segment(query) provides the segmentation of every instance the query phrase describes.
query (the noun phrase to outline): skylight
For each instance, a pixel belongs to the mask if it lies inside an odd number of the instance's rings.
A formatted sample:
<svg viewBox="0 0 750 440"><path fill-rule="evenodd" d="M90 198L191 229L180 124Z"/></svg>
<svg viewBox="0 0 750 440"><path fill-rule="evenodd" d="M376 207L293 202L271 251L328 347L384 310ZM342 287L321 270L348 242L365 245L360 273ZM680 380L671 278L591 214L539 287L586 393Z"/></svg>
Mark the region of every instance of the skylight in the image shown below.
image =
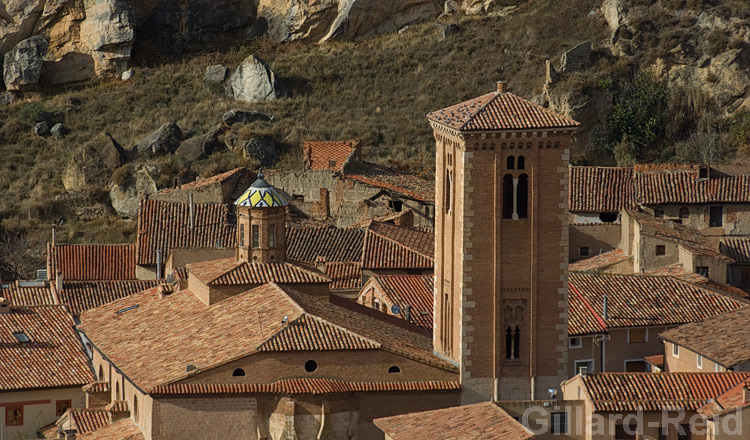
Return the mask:
<svg viewBox="0 0 750 440"><path fill-rule="evenodd" d="M22 331L20 332L13 332L14 337L16 338L18 342L22 343L26 343L30 342L30 339L26 333Z"/></svg>

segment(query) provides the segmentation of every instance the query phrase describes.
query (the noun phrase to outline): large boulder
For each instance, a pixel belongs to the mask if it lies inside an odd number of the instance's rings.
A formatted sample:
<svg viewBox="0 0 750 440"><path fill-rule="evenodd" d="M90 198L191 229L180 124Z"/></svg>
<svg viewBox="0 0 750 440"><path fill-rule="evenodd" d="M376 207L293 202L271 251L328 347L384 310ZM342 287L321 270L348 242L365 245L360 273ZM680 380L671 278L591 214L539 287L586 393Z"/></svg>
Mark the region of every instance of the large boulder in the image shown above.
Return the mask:
<svg viewBox="0 0 750 440"><path fill-rule="evenodd" d="M602 4L602 11L611 31L615 31L619 26L626 23L627 15L629 11L626 0L604 0Z"/></svg>
<svg viewBox="0 0 750 440"><path fill-rule="evenodd" d="M263 137L261 138L255 138L251 139L244 144L242 148L247 157L257 159L263 167L272 167L279 159L279 154L275 142L268 138Z"/></svg>
<svg viewBox="0 0 750 440"><path fill-rule="evenodd" d="M124 152L108 134L102 133L82 147L69 162L63 171L62 182L67 192L79 192L89 190L93 186L105 186L112 172L124 162Z"/></svg>
<svg viewBox="0 0 750 440"><path fill-rule="evenodd" d="M228 68L222 65L213 65L207 67L206 72L204 76L203 83L203 87L211 91L215 86L220 89L220 85L225 81L227 77L229 72Z"/></svg>
<svg viewBox="0 0 750 440"><path fill-rule="evenodd" d="M19 42L12 50L4 55L3 70L3 77L7 90L25 90L35 88L41 75L43 62L44 58L47 53L49 42L47 38L43 36L35 36Z"/></svg>
<svg viewBox="0 0 750 440"><path fill-rule="evenodd" d="M282 97L286 94L284 89L273 70L269 67L267 63L255 55L251 55L242 62L229 79L226 85L226 92L229 97L236 100L241 100L250 102L257 101L264 101L276 99Z"/></svg>
<svg viewBox="0 0 750 440"><path fill-rule="evenodd" d="M222 117L224 124L230 126L236 123L247 124L257 121L268 122L272 121L272 118L262 113L254 111L247 111L232 109L224 114Z"/></svg>
<svg viewBox="0 0 750 440"><path fill-rule="evenodd" d="M591 42L584 42L565 52L561 57L559 71L564 72L573 71L581 68L589 62L591 55Z"/></svg>
<svg viewBox="0 0 750 440"><path fill-rule="evenodd" d="M135 17L134 2L129 0L86 0L84 4L86 17L80 24L80 33L78 39L91 54L94 59L96 71L100 75L110 74L119 75L126 70L135 36Z"/></svg>
<svg viewBox="0 0 750 440"><path fill-rule="evenodd" d="M127 218L137 218L138 212L139 202L148 196L157 192L155 180L158 176L161 170L157 167L148 165L142 165L134 170L130 169L118 170L118 174L124 174L115 181L114 180L109 183L110 192L109 193L112 206L116 213L122 217Z"/></svg>
<svg viewBox="0 0 750 440"><path fill-rule="evenodd" d="M175 122L170 122L163 125L138 143L134 148L135 152L140 153L145 151L149 151L154 154L174 153L178 148L182 139L182 132Z"/></svg>
<svg viewBox="0 0 750 440"><path fill-rule="evenodd" d="M219 136L223 133L225 129L223 125L219 124L203 135L197 135L183 141L175 152L175 155L179 156L191 161L204 158L224 148L224 144L219 140Z"/></svg>

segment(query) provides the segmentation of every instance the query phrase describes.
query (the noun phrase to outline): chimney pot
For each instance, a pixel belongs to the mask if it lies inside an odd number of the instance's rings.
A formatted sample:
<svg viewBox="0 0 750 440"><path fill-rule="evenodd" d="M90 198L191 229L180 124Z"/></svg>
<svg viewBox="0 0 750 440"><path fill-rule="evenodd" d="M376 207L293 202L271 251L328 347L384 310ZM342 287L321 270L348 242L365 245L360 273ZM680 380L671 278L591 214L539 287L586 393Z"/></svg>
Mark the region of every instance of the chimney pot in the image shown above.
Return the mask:
<svg viewBox="0 0 750 440"><path fill-rule="evenodd" d="M497 92L500 93L506 93L507 91L507 82L505 81L497 81Z"/></svg>

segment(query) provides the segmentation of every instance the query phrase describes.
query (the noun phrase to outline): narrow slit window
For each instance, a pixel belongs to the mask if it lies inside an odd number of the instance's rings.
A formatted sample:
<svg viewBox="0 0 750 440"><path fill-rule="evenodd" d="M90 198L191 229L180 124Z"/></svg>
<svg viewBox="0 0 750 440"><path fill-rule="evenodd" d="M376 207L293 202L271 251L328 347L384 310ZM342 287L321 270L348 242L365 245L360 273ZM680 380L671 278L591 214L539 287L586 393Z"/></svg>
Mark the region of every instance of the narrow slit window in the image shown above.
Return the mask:
<svg viewBox="0 0 750 440"><path fill-rule="evenodd" d="M258 248L259 246L259 234L260 236L259 229L259 225L252 225L252 247L254 248Z"/></svg>
<svg viewBox="0 0 750 440"><path fill-rule="evenodd" d="M517 192L517 208L518 218L528 218L528 174L523 174L519 176Z"/></svg>
<svg viewBox="0 0 750 440"><path fill-rule="evenodd" d="M513 179L511 174L506 174L503 179L502 192L503 190L503 218L508 219L512 218L513 210Z"/></svg>
<svg viewBox="0 0 750 440"><path fill-rule="evenodd" d="M524 170L525 168L525 160L524 156L519 156L517 162L517 169L520 170Z"/></svg>
<svg viewBox="0 0 750 440"><path fill-rule="evenodd" d="M275 226L276 225L272 224L270 226L268 239L269 247L271 248L275 248L276 244L275 243Z"/></svg>
<svg viewBox="0 0 750 440"><path fill-rule="evenodd" d="M515 160L514 156L509 156L507 159L506 167L508 170L512 170L515 169Z"/></svg>

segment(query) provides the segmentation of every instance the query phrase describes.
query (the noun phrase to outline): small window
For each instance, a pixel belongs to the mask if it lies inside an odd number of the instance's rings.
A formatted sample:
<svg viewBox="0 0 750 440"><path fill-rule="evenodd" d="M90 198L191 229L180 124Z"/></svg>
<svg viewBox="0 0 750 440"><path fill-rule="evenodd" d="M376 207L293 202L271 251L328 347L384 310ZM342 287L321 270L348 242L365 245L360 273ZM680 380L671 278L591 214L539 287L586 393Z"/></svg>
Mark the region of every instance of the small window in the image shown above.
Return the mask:
<svg viewBox="0 0 750 440"><path fill-rule="evenodd" d="M511 219L513 212L513 203L514 193L513 178L511 174L506 174L503 178L502 190L503 204L503 219Z"/></svg>
<svg viewBox="0 0 750 440"><path fill-rule="evenodd" d="M269 226L269 230L268 243L270 248L275 248L275 226L276 225L272 224Z"/></svg>
<svg viewBox="0 0 750 440"><path fill-rule="evenodd" d="M659 256L663 256L666 255L666 246L664 245L656 245L655 254L655 255Z"/></svg>
<svg viewBox="0 0 750 440"><path fill-rule="evenodd" d="M709 276L709 268L706 266L697 266L695 269L695 273L696 273L706 278L710 277Z"/></svg>
<svg viewBox="0 0 750 440"><path fill-rule="evenodd" d="M582 341L580 337L572 337L570 338L569 339L569 348L581 348L582 346Z"/></svg>
<svg viewBox="0 0 750 440"><path fill-rule="evenodd" d="M723 206L710 206L710 221L709 227L719 227L723 226Z"/></svg>
<svg viewBox="0 0 750 440"><path fill-rule="evenodd" d="M240 368L238 368L234 370L232 374L233 377L243 377L246 375L244 369Z"/></svg>
<svg viewBox="0 0 750 440"><path fill-rule="evenodd" d="M244 227L240 227L239 229L240 233L239 245L242 246L246 245L245 244L245 232Z"/></svg>
<svg viewBox="0 0 750 440"><path fill-rule="evenodd" d="M685 206L684 206L680 208L679 214L679 218L682 219L688 219L689 217L689 208Z"/></svg>
<svg viewBox="0 0 750 440"><path fill-rule="evenodd" d="M23 426L23 406L6 406L5 421L6 421L5 426Z"/></svg>
<svg viewBox="0 0 750 440"><path fill-rule="evenodd" d="M724 371L724 370L722 366L718 364L715 364L715 372L720 372Z"/></svg>
<svg viewBox="0 0 750 440"><path fill-rule="evenodd" d="M259 246L259 225L252 225L252 248L258 248Z"/></svg>
<svg viewBox="0 0 750 440"><path fill-rule="evenodd" d="M397 366L391 366L387 372L391 374L400 373L400 368Z"/></svg>
<svg viewBox="0 0 750 440"><path fill-rule="evenodd" d="M505 167L509 170L511 170L515 169L515 159L513 156L509 156L507 159L507 164L506 162L507 167Z"/></svg>
<svg viewBox="0 0 750 440"><path fill-rule="evenodd" d="M580 247L579 250L579 255L585 257L591 256L590 255L590 248L588 247Z"/></svg>
<svg viewBox="0 0 750 440"><path fill-rule="evenodd" d="M26 343L30 342L30 338L28 336L25 332L21 331L22 332L13 332L13 335L19 343Z"/></svg>
<svg viewBox="0 0 750 440"><path fill-rule="evenodd" d="M312 372L316 371L318 366L316 361L312 360L308 360L305 364L304 367L307 372Z"/></svg>
<svg viewBox="0 0 750 440"><path fill-rule="evenodd" d="M593 360L582 360L584 361L579 360L574 362L574 368L575 374L588 374L594 372L594 364Z"/></svg>
<svg viewBox="0 0 750 440"><path fill-rule="evenodd" d="M138 404L137 395L134 394L133 397L133 413L134 419L137 423L139 419Z"/></svg>
<svg viewBox="0 0 750 440"><path fill-rule="evenodd" d="M103 367L101 364L99 368L98 380L100 381L104 380L104 376Z"/></svg>
<svg viewBox="0 0 750 440"><path fill-rule="evenodd" d="M615 425L615 434L614 438L617 440L636 440L637 425L630 425L626 426L621 424Z"/></svg>
<svg viewBox="0 0 750 440"><path fill-rule="evenodd" d="M625 362L625 372L647 372L647 363L642 360L630 360Z"/></svg>
<svg viewBox="0 0 750 440"><path fill-rule="evenodd" d="M663 208L659 207L656 207L654 210L654 216L658 218L663 218L664 216L664 212Z"/></svg>
<svg viewBox="0 0 750 440"><path fill-rule="evenodd" d="M445 193L444 197L445 203L445 213L450 214L452 208L451 205L452 180L452 174L450 170L446 170L445 185Z"/></svg>
<svg viewBox="0 0 750 440"><path fill-rule="evenodd" d="M72 407L72 401L70 400L59 400L57 401L56 402L56 416L58 417L64 414L66 410Z"/></svg>
<svg viewBox="0 0 750 440"><path fill-rule="evenodd" d="M647 342L648 338L648 332L647 328L632 328L628 330L628 343L642 343Z"/></svg>
<svg viewBox="0 0 750 440"><path fill-rule="evenodd" d="M709 171L708 167L703 166L699 168L699 178L703 179L707 179L709 176Z"/></svg>
<svg viewBox="0 0 750 440"><path fill-rule="evenodd" d="M519 218L523 219L528 217L528 174L521 174L518 179L517 194L517 213Z"/></svg>
<svg viewBox="0 0 750 440"><path fill-rule="evenodd" d="M703 359L701 355L697 355L696 361L696 365L698 369L703 369Z"/></svg>
<svg viewBox="0 0 750 440"><path fill-rule="evenodd" d="M329 162L329 168L335 168L337 164L337 161L335 160L330 159Z"/></svg>
<svg viewBox="0 0 750 440"><path fill-rule="evenodd" d="M525 160L524 156L519 156L518 158L517 165L517 169L520 170L524 170L525 168Z"/></svg>
<svg viewBox="0 0 750 440"><path fill-rule="evenodd" d="M552 434L568 434L567 419L567 412L552 412L551 416Z"/></svg>
<svg viewBox="0 0 750 440"><path fill-rule="evenodd" d="M611 213L603 212L599 214L599 219L604 223L614 223L619 218L619 214L617 213Z"/></svg>
<svg viewBox="0 0 750 440"><path fill-rule="evenodd" d="M389 208L395 212L401 212L403 208L403 202L398 200L389 200L388 203Z"/></svg>
<svg viewBox="0 0 750 440"><path fill-rule="evenodd" d="M120 386L119 382L116 382L116 387L115 400L119 401L120 399Z"/></svg>
<svg viewBox="0 0 750 440"><path fill-rule="evenodd" d="M672 356L676 358L679 358L679 347L677 344L673 344L672 347Z"/></svg>

